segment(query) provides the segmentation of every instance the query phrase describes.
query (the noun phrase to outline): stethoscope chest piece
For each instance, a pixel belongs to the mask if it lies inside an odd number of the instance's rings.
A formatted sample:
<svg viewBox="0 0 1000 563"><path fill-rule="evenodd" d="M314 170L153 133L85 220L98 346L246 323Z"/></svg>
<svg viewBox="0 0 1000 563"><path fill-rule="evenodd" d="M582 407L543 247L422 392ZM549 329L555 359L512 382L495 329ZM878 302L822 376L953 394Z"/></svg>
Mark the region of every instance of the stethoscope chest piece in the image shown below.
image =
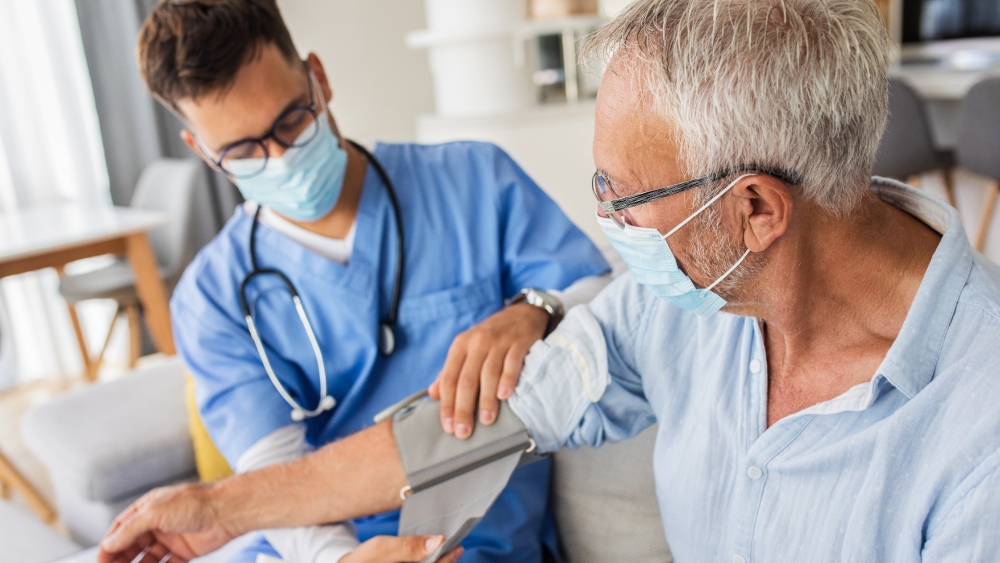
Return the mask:
<svg viewBox="0 0 1000 563"><path fill-rule="evenodd" d="M396 346L396 340L394 332L391 326L386 323L380 323L379 338L379 349L381 354L386 357L390 356L394 353Z"/></svg>

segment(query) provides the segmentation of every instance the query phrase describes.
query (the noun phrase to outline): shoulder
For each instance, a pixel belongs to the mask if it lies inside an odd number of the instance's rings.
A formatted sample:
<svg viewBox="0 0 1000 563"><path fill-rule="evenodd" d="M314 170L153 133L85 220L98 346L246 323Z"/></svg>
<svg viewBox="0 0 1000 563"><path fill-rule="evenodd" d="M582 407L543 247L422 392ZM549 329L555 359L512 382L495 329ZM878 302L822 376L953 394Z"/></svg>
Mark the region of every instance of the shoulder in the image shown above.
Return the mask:
<svg viewBox="0 0 1000 563"><path fill-rule="evenodd" d="M657 297L640 284L639 285L630 274L626 273L619 276L591 302L590 308L610 338L623 344L646 347L650 350L662 350L669 348L677 352L676 361L694 353L702 346L715 346L732 337L741 337L747 329L753 327L754 319L721 312L708 316L703 316L680 309ZM698 346L685 346L693 341L702 340Z"/></svg>
<svg viewBox="0 0 1000 563"><path fill-rule="evenodd" d="M175 323L191 318L207 321L220 315L230 318L238 305L239 285L249 268L249 257L248 252L250 219L241 207L237 207L234 214L218 234L204 247L200 250L182 275L173 293L170 304Z"/></svg>
<svg viewBox="0 0 1000 563"><path fill-rule="evenodd" d="M1000 326L1000 266L981 255L976 253L973 259L973 265L967 283L960 296L959 300L960 306L964 306L979 309L992 320L993 325Z"/></svg>
<svg viewBox="0 0 1000 563"><path fill-rule="evenodd" d="M380 160L385 161L387 167L398 168L404 167L413 170L434 170L460 176L472 173L479 174L495 171L498 165L513 162L509 155L493 143L470 141L455 141L441 144L387 143L379 142L376 146L374 153Z"/></svg>

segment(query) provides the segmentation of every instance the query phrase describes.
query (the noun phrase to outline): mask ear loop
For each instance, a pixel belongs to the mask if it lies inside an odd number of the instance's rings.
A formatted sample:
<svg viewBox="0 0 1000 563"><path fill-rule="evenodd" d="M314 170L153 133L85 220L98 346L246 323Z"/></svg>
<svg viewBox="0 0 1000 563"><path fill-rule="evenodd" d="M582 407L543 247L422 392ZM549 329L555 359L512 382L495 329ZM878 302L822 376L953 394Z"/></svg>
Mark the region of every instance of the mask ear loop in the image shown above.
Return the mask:
<svg viewBox="0 0 1000 563"><path fill-rule="evenodd" d="M744 174L737 178L705 204L674 228L667 233L661 236L664 240L676 232L681 228L700 214L724 195L738 183L742 179L756 175L757 174Z"/></svg>
<svg viewBox="0 0 1000 563"><path fill-rule="evenodd" d="M741 180L748 177L754 176L756 174L745 174L738 177L725 188L678 225L667 233L661 237L665 240L696 217L719 199L731 189ZM736 263L710 285L702 290L699 295L703 296L709 292L732 273L747 257L751 251L748 248Z"/></svg>
<svg viewBox="0 0 1000 563"><path fill-rule="evenodd" d="M738 261L721 276L714 282L709 286L703 289L701 293L703 295L708 292L709 292L722 281L726 278L744 261L751 251L747 249Z"/></svg>

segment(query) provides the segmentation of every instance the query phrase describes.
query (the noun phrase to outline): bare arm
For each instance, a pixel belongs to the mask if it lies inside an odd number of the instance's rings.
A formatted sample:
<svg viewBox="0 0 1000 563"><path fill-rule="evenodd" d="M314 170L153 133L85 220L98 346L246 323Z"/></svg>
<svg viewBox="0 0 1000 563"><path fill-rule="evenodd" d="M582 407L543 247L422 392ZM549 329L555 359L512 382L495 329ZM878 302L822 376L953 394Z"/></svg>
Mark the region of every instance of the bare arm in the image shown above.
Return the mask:
<svg viewBox="0 0 1000 563"><path fill-rule="evenodd" d="M398 493L406 484L406 477L397 451L390 420L325 446L297 460L234 476L214 484L184 485L155 490L142 498L118 517L101 545L101 563L129 562L128 553L137 553L151 543L150 533L157 543L185 560L212 551L239 535L258 529L304 526L342 521L398 508L403 504Z"/></svg>

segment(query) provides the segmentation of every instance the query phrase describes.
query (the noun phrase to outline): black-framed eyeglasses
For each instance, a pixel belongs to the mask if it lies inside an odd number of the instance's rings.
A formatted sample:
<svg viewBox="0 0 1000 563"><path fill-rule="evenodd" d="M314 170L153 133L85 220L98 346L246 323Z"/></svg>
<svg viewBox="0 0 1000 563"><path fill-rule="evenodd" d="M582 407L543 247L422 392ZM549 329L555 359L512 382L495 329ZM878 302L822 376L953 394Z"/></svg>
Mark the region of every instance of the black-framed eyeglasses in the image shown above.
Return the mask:
<svg viewBox="0 0 1000 563"><path fill-rule="evenodd" d="M266 167L270 155L265 142L270 138L286 149L306 145L316 137L319 129L319 105L312 76L307 67L306 71L309 88L309 104L293 106L284 111L274 122L268 133L260 137L242 139L226 145L215 158L209 157L217 168L234 179L245 179L261 173ZM203 152L207 155L211 153L202 145Z"/></svg>
<svg viewBox="0 0 1000 563"><path fill-rule="evenodd" d="M592 190L598 201L598 206L602 213L614 221L619 228L624 229L626 225L634 225L628 214L628 209L673 195L726 178L733 175L746 172L755 172L772 176L791 185L801 185L801 176L796 172L772 167L749 164L727 168L714 173L661 188L622 197L616 193L610 180L597 171L592 178Z"/></svg>

